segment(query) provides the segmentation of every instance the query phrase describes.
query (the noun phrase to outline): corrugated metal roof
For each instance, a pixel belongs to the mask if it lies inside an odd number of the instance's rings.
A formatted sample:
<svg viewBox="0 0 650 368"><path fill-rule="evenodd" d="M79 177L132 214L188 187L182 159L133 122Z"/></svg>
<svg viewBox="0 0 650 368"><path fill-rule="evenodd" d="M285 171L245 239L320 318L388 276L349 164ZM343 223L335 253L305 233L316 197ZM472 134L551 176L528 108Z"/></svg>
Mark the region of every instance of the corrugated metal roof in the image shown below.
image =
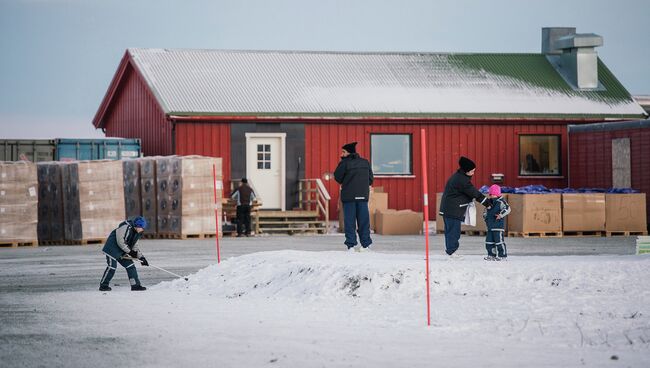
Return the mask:
<svg viewBox="0 0 650 368"><path fill-rule="evenodd" d="M569 86L542 54L453 54L431 53L359 53L325 52L129 49L129 53L166 113L181 115L323 115L478 116L529 116L642 117L645 113L603 63L599 61L599 80L602 87L595 91L576 91Z"/></svg>

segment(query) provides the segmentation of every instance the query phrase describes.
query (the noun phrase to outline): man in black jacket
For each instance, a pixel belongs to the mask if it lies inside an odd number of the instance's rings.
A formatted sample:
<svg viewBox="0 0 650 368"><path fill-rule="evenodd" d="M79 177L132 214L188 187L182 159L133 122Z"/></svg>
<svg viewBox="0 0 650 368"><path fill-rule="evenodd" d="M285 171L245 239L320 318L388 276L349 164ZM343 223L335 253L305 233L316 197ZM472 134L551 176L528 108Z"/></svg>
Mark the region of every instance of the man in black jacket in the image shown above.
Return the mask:
<svg viewBox="0 0 650 368"><path fill-rule="evenodd" d="M250 215L253 202L256 198L254 191L248 184L247 178L242 178L239 187L232 193L231 197L237 201L236 213L237 219L237 237L250 236L251 228L251 217Z"/></svg>
<svg viewBox="0 0 650 368"><path fill-rule="evenodd" d="M465 213L468 205L475 199L486 207L490 207L490 203L489 199L477 190L470 181L475 172L476 165L472 160L461 156L459 163L460 167L447 181L441 201L439 212L443 217L444 222L446 253L453 258L461 258L453 253L459 248L459 241L461 229L461 224L465 219Z"/></svg>
<svg viewBox="0 0 650 368"><path fill-rule="evenodd" d="M369 189L373 182L373 174L370 163L365 159L361 158L356 151L356 142L345 144L342 148L341 159L334 173L335 180L341 185L341 190L340 194L343 205L345 233L345 244L349 250L353 248L358 251L357 242L355 231L358 225L359 240L363 249L367 250L372 243L370 236L370 223L368 203L369 199Z"/></svg>

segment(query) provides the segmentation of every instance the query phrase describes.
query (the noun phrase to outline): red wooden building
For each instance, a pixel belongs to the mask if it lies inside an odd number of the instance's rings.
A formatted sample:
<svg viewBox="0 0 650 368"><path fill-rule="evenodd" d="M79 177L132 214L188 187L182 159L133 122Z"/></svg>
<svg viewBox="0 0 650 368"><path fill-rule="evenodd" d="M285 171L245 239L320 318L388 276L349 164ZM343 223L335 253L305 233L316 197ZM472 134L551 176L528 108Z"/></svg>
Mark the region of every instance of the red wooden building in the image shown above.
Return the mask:
<svg viewBox="0 0 650 368"><path fill-rule="evenodd" d="M569 146L571 147L569 169L571 175L569 184L573 187L620 188L634 188L646 194L646 210L650 219L650 120L628 122L588 124L569 127Z"/></svg>
<svg viewBox="0 0 650 368"><path fill-rule="evenodd" d="M428 171L431 194L441 190L450 174L456 170L459 156L468 156L478 164L474 185L491 184L492 174L503 174L505 186L541 184L551 187L566 187L569 183L568 125L599 122L641 119L647 115L592 50L602 42L598 36L575 34L575 29L545 29L542 54L361 53L323 52L129 49L125 54L92 123L111 137L139 137L145 155L196 154L224 157L224 179L251 177L262 197L265 208L292 209L298 205L297 183L300 178L327 178L339 161L340 146L358 140L358 151L372 162L377 184L388 192L390 208L422 210L421 166L419 153L420 129L424 128L428 139ZM334 217L339 188L333 180L324 182L333 199L330 203L330 217Z"/></svg>

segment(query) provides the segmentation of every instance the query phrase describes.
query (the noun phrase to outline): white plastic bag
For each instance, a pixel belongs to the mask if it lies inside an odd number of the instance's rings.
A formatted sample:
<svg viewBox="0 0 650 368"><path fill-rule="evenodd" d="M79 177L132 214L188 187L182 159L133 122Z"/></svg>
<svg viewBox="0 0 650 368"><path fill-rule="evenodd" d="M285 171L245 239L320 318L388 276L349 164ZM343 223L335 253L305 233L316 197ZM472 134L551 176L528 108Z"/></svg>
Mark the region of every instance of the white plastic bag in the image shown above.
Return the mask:
<svg viewBox="0 0 650 368"><path fill-rule="evenodd" d="M473 201L468 204L467 204L466 208L464 224L470 226L476 226L476 207L474 202Z"/></svg>

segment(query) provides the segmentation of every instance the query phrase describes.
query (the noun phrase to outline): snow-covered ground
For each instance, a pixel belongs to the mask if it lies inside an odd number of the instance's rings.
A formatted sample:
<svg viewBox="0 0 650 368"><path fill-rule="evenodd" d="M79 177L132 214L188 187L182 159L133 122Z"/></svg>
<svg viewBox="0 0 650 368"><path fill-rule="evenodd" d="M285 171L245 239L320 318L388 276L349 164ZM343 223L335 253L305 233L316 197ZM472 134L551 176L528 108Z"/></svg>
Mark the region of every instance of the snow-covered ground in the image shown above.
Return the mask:
<svg viewBox="0 0 650 368"><path fill-rule="evenodd" d="M236 256L188 276L190 281L178 280L163 282L142 293L132 293L122 284L109 293L90 291L25 295L30 305L50 311L49 334L63 337L61 355L43 357L51 366L89 363L88 366L191 367L201 366L222 367L473 367L482 366L507 367L533 366L537 367L600 366L650 367L650 256L516 256L505 262L484 262L480 256L467 256L458 262L434 255L431 260L431 327L426 327L425 266L423 255L332 251L312 252L286 250ZM85 353L75 353L75 343L85 351L91 349L93 341L104 348L114 339L113 349L102 352L104 359L88 362Z"/></svg>

